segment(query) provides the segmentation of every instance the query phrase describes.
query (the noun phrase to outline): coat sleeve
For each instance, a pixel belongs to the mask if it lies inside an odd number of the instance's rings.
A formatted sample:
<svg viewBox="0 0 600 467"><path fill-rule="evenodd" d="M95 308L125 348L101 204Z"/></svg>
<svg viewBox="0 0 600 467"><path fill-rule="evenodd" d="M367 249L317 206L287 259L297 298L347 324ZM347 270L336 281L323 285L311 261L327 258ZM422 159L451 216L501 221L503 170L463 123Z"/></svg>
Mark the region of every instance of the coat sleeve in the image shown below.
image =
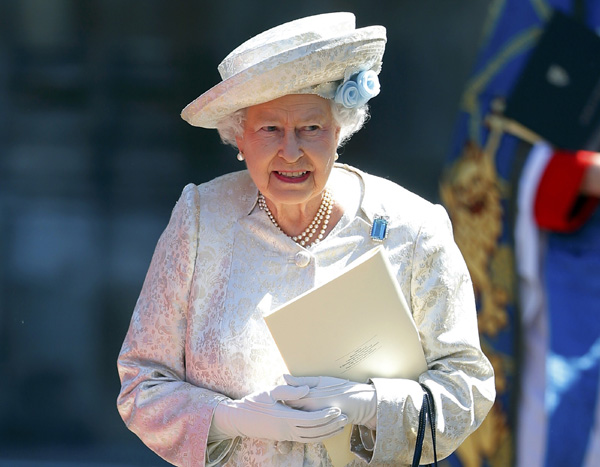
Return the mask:
<svg viewBox="0 0 600 467"><path fill-rule="evenodd" d="M572 232L582 227L593 213L599 202L598 198L582 195L580 191L581 184L587 170L592 163L593 152L585 151L577 151L555 150L546 167L540 181L534 203L534 212L537 224L540 228L557 232Z"/></svg>
<svg viewBox="0 0 600 467"><path fill-rule="evenodd" d="M133 432L152 450L170 463L181 466L204 465L207 452L207 441L214 408L224 396L186 382L185 349L189 292L197 253L199 211L200 207L198 189L193 185L187 185L173 210L169 224L159 239L140 295L135 307L129 328L118 358L118 369L122 387L117 400L118 410L128 428ZM226 446L216 449L213 445L209 452L222 451Z"/></svg>
<svg viewBox="0 0 600 467"><path fill-rule="evenodd" d="M427 385L432 391L436 405L437 423L436 441L438 459L448 456L480 425L491 407L495 396L493 368L480 347L473 288L464 260L454 241L449 219L443 208L436 206L419 231L414 247L410 285L412 310L420 335L429 370L421 375L418 382L405 379L372 379L377 391L378 406L374 448L370 453L365 447L365 435L357 436L356 428L354 439L363 441L355 452L373 465L386 464L411 464L415 446L419 412L423 397L423 390L419 383ZM426 434L421 463L427 464L434 460L429 427Z"/></svg>

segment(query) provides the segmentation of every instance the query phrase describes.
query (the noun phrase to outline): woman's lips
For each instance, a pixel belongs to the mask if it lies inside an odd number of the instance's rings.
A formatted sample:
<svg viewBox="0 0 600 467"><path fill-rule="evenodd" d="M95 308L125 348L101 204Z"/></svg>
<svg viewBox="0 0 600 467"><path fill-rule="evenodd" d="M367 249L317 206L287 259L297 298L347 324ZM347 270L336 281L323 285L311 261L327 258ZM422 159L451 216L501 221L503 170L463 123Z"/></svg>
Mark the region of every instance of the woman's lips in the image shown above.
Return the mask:
<svg viewBox="0 0 600 467"><path fill-rule="evenodd" d="M308 179L311 173L310 171L274 171L273 174L277 179L287 183L300 183Z"/></svg>

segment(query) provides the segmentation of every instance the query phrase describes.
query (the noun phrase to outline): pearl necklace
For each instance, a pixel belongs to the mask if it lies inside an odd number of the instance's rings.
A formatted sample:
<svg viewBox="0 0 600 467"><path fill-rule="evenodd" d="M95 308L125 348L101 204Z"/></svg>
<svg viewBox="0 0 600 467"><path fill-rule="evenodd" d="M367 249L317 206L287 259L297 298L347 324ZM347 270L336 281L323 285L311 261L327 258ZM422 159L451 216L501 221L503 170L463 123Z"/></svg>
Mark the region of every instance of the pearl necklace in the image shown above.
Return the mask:
<svg viewBox="0 0 600 467"><path fill-rule="evenodd" d="M326 232L331 215L334 203L332 195L328 187L324 193L321 204L314 218L307 228L299 236L292 236L288 235L293 241L302 246L308 246L319 243L324 237ZM261 210L264 210L271 221L278 230L284 233L271 212L267 205L266 200L263 194L259 192L258 199L258 204ZM311 240L319 228L321 226L319 233L316 238L312 241Z"/></svg>

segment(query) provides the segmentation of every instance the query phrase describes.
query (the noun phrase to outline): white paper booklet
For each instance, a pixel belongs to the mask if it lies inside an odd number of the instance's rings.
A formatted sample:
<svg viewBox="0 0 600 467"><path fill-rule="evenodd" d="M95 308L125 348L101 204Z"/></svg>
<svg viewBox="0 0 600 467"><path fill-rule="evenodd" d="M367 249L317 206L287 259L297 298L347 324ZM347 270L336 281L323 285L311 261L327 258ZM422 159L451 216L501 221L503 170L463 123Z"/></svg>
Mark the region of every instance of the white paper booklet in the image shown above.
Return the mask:
<svg viewBox="0 0 600 467"><path fill-rule="evenodd" d="M391 266L383 248L378 246L349 265L340 276L301 295L280 307L264 318L290 373L296 376L332 376L365 383L369 378L378 377L417 379L420 374L428 369L417 329L405 298L392 272ZM340 467L355 459L349 448L350 426L341 434L329 439L324 443L335 467Z"/></svg>

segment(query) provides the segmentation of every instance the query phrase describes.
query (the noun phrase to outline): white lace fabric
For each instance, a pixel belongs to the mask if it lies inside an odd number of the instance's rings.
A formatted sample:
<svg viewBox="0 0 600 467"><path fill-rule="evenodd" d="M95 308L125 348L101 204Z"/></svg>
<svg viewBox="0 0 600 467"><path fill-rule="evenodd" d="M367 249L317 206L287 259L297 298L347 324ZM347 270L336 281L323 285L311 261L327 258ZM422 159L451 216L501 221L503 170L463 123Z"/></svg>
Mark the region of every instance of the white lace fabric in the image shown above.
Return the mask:
<svg viewBox="0 0 600 467"><path fill-rule="evenodd" d="M240 398L254 391L283 383L282 375L287 370L261 316L295 296L338 275L345 266L378 244L369 239L370 223L376 214L390 216L390 233L383 243L419 329L430 370L419 378L432 389L438 412L438 457L447 455L482 422L494 399L493 368L480 350L472 286L464 262L452 238L451 227L444 210L389 182L337 164L329 183L336 197L344 201L345 215L324 241L305 250L275 228L263 212L255 208L257 191L246 171L230 174L202 185L187 185L157 246L118 361L122 387L117 406L128 427L151 449L174 465L295 466L330 466L330 461L322 444L279 443L249 438L210 443L208 437L213 409L223 397ZM423 391L417 382L399 379L377 379L378 417L374 449L361 451L360 446L353 446L357 456L352 465L410 464ZM422 462L427 462L431 449L426 439ZM299 254L310 257L309 263L296 261Z"/></svg>

